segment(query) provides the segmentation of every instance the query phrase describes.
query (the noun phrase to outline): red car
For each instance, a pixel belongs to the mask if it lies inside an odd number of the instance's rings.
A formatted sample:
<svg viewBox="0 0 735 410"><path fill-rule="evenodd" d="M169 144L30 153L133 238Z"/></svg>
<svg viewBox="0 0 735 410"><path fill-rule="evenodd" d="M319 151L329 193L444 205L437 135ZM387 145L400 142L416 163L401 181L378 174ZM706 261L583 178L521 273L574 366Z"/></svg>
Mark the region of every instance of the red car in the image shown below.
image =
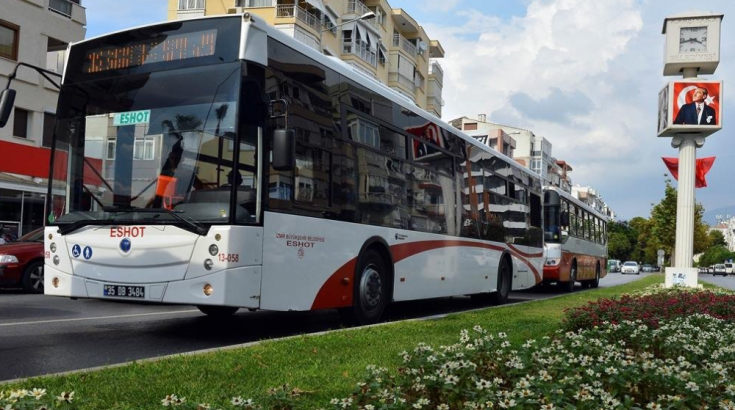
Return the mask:
<svg viewBox="0 0 735 410"><path fill-rule="evenodd" d="M43 227L29 233L23 236L14 242L0 245L0 286L5 287L13 287L22 286L27 293L43 293L44 289L44 248Z"/></svg>

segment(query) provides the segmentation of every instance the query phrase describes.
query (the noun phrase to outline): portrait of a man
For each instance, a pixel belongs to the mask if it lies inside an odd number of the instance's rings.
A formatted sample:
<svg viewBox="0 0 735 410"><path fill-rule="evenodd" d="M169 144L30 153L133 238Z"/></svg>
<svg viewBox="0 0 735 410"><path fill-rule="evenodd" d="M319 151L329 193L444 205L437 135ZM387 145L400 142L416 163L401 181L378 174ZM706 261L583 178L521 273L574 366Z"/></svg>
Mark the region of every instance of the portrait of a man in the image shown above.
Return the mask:
<svg viewBox="0 0 735 410"><path fill-rule="evenodd" d="M682 105L679 110L673 123L683 125L709 125L713 126L717 125L716 110L708 105L707 102L709 95L707 88L703 87L696 87L693 92L692 98L692 102Z"/></svg>

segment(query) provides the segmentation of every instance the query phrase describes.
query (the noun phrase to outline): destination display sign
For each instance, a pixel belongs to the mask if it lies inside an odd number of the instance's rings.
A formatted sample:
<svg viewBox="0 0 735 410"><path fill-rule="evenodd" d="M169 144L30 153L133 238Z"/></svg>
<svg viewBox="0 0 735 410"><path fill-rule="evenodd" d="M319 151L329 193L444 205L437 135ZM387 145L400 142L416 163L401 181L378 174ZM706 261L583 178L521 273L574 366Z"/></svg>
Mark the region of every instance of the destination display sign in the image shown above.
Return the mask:
<svg viewBox="0 0 735 410"><path fill-rule="evenodd" d="M83 66L83 73L98 73L110 70L123 69L135 67L154 63L169 62L214 55L217 35L217 29L198 31L172 35L164 35L119 46L107 45L86 51Z"/></svg>

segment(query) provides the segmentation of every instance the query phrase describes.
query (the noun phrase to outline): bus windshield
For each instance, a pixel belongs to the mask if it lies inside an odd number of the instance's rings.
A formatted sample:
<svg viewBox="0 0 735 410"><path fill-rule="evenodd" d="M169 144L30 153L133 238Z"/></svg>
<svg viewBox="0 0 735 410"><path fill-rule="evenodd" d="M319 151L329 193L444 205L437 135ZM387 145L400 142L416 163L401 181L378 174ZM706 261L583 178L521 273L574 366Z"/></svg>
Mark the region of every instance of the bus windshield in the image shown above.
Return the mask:
<svg viewBox="0 0 735 410"><path fill-rule="evenodd" d="M546 205L544 208L544 234L545 242L550 243L559 243L561 240L559 205Z"/></svg>
<svg viewBox="0 0 735 410"><path fill-rule="evenodd" d="M185 221L196 224L230 223L232 193L237 193L236 220L242 223L254 222L256 193L255 168L256 135L243 135L241 139L239 172L233 169L234 149L238 134L237 121L241 65L237 62L115 77L66 85L61 90L54 154L51 211L48 217L49 222L61 225L83 221L109 221L113 223L175 223Z"/></svg>

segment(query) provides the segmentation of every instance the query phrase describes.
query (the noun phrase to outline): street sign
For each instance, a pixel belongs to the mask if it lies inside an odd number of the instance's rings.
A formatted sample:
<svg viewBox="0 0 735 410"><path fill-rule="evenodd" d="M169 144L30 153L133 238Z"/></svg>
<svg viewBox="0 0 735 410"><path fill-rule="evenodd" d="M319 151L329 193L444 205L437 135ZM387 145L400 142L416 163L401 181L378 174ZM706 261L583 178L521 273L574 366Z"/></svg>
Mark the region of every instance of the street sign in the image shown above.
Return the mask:
<svg viewBox="0 0 735 410"><path fill-rule="evenodd" d="M141 124L146 124L150 122L150 110L142 110L140 111L135 111L120 113L115 113L113 119L113 126L123 126Z"/></svg>
<svg viewBox="0 0 735 410"><path fill-rule="evenodd" d="M657 257L658 255L660 257L665 256L665 251L661 249L660 248L657 252Z"/></svg>

